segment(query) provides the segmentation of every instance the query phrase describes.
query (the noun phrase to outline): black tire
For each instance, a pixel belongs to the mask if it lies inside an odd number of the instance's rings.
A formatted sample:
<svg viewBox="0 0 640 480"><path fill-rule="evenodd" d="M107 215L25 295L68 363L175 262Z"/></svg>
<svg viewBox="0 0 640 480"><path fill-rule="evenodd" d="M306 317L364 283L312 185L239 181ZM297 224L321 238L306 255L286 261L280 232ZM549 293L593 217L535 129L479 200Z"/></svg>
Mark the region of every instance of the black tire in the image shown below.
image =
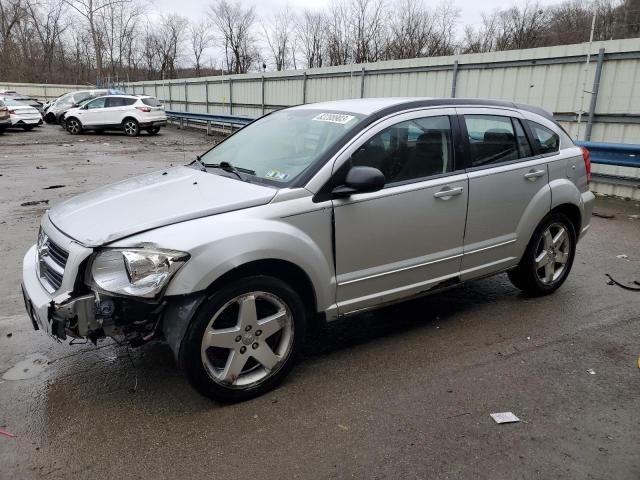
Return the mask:
<svg viewBox="0 0 640 480"><path fill-rule="evenodd" d="M69 133L73 135L80 134L82 131L82 125L80 121L76 118L75 117L71 117L65 120L65 128Z"/></svg>
<svg viewBox="0 0 640 480"><path fill-rule="evenodd" d="M292 368L304 342L307 322L306 311L299 295L286 283L276 278L267 276L252 276L235 281L209 296L203 303L192 320L182 340L179 358L179 364L194 388L207 397L225 403L231 403L243 401L259 396L275 388L286 376ZM289 314L288 319L290 327L286 355L283 354L273 371L265 369L266 377L245 386L226 384L219 379L214 381L206 366L202 355L210 355L210 347L202 353L201 348L204 336L210 326L209 324L218 312L225 312L229 305L237 305L233 300L250 292L261 293L275 297L285 305ZM259 325L256 324L256 343L246 343L243 329L242 341L237 340L242 336L236 336L237 348L242 348L243 344L248 346L244 351L248 358L241 369L249 369L248 374L251 374L249 360L263 368L251 355L252 347L258 345ZM277 339L277 332L269 337L265 336L261 340L266 344L268 340ZM225 349L223 355L230 355L233 349ZM230 356L223 356L222 364L230 360ZM236 379L245 375L245 370L241 370ZM239 355L240 350L234 354Z"/></svg>
<svg viewBox="0 0 640 480"><path fill-rule="evenodd" d="M122 127L126 135L133 137L138 136L140 132L139 124L135 119L131 118L125 118L122 123Z"/></svg>
<svg viewBox="0 0 640 480"><path fill-rule="evenodd" d="M147 131L150 135L154 135L158 134L161 128L162 127L154 127L147 129Z"/></svg>
<svg viewBox="0 0 640 480"><path fill-rule="evenodd" d="M561 213L554 213L546 216L535 230L518 266L512 270L508 272L508 276L513 285L529 295L540 296L553 293L564 283L570 272L574 260L577 241L575 227L569 218ZM544 238L546 230L557 231L560 226L566 231L568 248L566 255L566 260L564 264L556 263L554 254L552 263L554 269L559 265L565 265L556 278L553 274L550 281L539 277L547 271L541 272L545 267L537 267L536 257L542 255L545 249L544 244ZM554 252L556 247L551 247Z"/></svg>
<svg viewBox="0 0 640 480"><path fill-rule="evenodd" d="M24 131L30 131L34 129L35 127L35 125L24 125L22 127Z"/></svg>
<svg viewBox="0 0 640 480"><path fill-rule="evenodd" d="M45 122L49 124L53 124L57 123L55 114L49 112L45 115L44 120Z"/></svg>

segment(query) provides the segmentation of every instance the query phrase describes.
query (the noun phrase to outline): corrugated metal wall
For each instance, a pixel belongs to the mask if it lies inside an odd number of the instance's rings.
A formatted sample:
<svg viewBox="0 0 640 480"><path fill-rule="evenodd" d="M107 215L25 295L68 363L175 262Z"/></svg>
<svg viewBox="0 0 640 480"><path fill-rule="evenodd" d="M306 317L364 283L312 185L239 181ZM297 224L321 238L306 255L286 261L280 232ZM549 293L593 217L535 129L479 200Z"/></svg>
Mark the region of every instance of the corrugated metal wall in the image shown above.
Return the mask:
<svg viewBox="0 0 640 480"><path fill-rule="evenodd" d="M56 98L71 91L80 90L94 89L96 86L88 85L51 84L8 83L6 82L0 82L0 90L15 90L22 94L42 100L48 100Z"/></svg>
<svg viewBox="0 0 640 480"><path fill-rule="evenodd" d="M157 96L172 110L240 115L254 117L278 108L304 103L347 98L393 96L424 96L451 97L455 83L455 97L486 98L509 100L541 106L554 113L574 138L584 139L588 115L584 115L580 130L576 122L578 110L588 112L598 61L598 50L604 49L600 87L596 105L591 140L626 143L639 143L640 133L640 39L626 39L594 43L589 50L589 44L581 44L489 53L392 61L315 69L279 72L123 84L122 88L131 93L144 93ZM585 68L587 53L591 54L589 66Z"/></svg>

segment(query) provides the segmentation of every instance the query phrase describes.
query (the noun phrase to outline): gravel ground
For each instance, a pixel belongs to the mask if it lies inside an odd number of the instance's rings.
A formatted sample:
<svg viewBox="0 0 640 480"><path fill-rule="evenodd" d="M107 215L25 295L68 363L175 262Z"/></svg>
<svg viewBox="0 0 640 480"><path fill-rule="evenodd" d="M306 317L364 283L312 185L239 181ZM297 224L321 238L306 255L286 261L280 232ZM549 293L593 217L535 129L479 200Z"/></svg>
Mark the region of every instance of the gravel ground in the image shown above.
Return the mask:
<svg viewBox="0 0 640 480"><path fill-rule="evenodd" d="M238 405L221 406L198 395L182 377L167 346L155 343L133 351L106 341L98 347L55 342L31 328L23 308L19 288L22 254L35 242L39 219L45 209L65 198L115 180L188 161L215 141L200 132L165 129L156 137L127 138L120 134L70 136L57 127L45 126L30 132L13 132L0 136L0 240L5 272L0 278L0 375L19 362L43 362L32 379L0 381L0 429L15 435L14 439L0 434L0 478L266 478L462 478L495 480L521 478L640 479L639 431L640 373L637 363L640 352L640 294L606 284L605 272L624 282L640 279L640 208L636 202L599 198L595 211L613 218L593 217L591 233L580 243L572 275L556 294L543 298L526 298L513 288L504 275L470 283L434 296L328 325L311 337L304 358L282 387L258 399ZM512 410L522 421L497 426L488 414ZM20 205L32 201L49 201L31 206Z"/></svg>

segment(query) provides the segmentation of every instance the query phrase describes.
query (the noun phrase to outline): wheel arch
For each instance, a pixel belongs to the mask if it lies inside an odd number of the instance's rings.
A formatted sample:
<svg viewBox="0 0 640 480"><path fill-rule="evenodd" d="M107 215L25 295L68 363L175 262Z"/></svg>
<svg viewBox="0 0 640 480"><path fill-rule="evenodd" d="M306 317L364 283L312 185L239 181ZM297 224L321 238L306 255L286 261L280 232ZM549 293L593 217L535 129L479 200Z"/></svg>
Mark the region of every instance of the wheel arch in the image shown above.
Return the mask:
<svg viewBox="0 0 640 480"><path fill-rule="evenodd" d="M127 117L124 117L121 123L123 126L126 121L131 120L135 121L137 125L138 123L138 126L140 122L133 116L129 115L125 116Z"/></svg>
<svg viewBox="0 0 640 480"><path fill-rule="evenodd" d="M582 222L582 216L579 207L573 204L569 203L563 203L553 208L550 212L550 214L561 213L567 216L573 225L575 234L577 239L579 238L581 230Z"/></svg>
<svg viewBox="0 0 640 480"><path fill-rule="evenodd" d="M217 290L221 286L248 276L261 275L274 277L285 282L300 295L306 307L310 307L310 313L317 314L317 295L312 282L308 274L301 267L290 261L281 259L272 258L270 259L253 260L238 266L228 271L216 279L207 287L206 292L211 293Z"/></svg>

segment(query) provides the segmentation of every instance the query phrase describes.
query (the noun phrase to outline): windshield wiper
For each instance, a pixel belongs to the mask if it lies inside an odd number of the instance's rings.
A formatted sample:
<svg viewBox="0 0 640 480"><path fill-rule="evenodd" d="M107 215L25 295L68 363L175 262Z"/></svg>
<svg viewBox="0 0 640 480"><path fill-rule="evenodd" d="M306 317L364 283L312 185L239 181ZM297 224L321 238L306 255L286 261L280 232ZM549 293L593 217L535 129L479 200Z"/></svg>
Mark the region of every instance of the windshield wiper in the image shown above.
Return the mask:
<svg viewBox="0 0 640 480"><path fill-rule="evenodd" d="M196 155L196 158L189 164L188 165L198 164L199 165L201 170L204 171L206 171L206 165L203 163L201 158L200 155Z"/></svg>
<svg viewBox="0 0 640 480"><path fill-rule="evenodd" d="M251 175L255 176L255 171L253 170L235 167L228 162L224 161L217 164L205 164L205 167L212 168L219 168L227 172L234 173L240 180L245 180L240 174L240 172Z"/></svg>

